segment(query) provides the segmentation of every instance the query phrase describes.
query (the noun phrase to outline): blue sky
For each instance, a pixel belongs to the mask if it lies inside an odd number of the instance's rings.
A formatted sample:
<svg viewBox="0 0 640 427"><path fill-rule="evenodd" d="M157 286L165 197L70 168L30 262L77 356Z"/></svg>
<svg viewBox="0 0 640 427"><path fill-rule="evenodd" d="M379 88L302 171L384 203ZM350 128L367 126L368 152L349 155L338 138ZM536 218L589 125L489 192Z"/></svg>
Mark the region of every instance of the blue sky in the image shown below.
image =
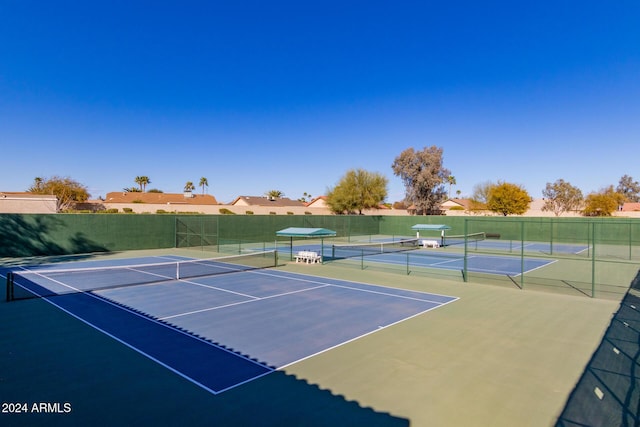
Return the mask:
<svg viewBox="0 0 640 427"><path fill-rule="evenodd" d="M87 186L93 198L134 185L135 176L148 175L152 188L181 193L185 182L208 178L208 192L225 203L240 195L260 195L275 189L296 200L305 192L321 196L350 169L361 168L388 176L389 202L403 199L405 188L390 168L395 157L408 147L439 146L462 195L470 195L477 184L499 180L523 185L533 197L540 197L546 183L562 178L588 193L616 183L624 173L640 180L640 1L474 2L288 1L63 1L0 0L0 191L26 191L35 177L68 176Z"/></svg>

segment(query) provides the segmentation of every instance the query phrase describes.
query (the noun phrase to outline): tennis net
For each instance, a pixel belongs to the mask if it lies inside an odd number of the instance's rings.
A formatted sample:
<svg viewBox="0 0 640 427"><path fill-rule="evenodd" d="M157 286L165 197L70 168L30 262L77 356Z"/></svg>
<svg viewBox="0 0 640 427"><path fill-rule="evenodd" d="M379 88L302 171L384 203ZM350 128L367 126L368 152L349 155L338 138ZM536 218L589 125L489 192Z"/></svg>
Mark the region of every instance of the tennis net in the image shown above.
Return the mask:
<svg viewBox="0 0 640 427"><path fill-rule="evenodd" d="M470 243L482 241L486 239L486 232L476 232L478 233L473 233L465 235L451 235L449 236L445 235L444 240L444 246L457 245L464 245L465 242Z"/></svg>
<svg viewBox="0 0 640 427"><path fill-rule="evenodd" d="M338 259L374 255L412 250L419 247L419 239L408 239L406 240L392 241L386 242L366 243L358 244L336 245L332 245L332 259Z"/></svg>
<svg viewBox="0 0 640 427"><path fill-rule="evenodd" d="M268 268L277 266L277 251L262 251L254 253L216 258L176 261L133 265L58 269L24 269L11 271L7 276L7 301L55 296L73 293L91 292L108 289L172 281Z"/></svg>

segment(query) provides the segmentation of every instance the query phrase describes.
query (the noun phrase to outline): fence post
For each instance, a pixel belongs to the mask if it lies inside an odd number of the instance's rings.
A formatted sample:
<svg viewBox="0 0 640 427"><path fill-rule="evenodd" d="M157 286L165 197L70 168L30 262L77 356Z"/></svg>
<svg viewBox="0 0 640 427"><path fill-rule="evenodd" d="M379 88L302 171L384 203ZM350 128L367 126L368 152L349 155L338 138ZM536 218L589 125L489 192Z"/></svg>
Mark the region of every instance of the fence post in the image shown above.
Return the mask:
<svg viewBox="0 0 640 427"><path fill-rule="evenodd" d="M525 243L524 245L525 229L525 223L522 219L521 226L521 232L520 241L521 249L520 253L521 261L521 289L524 289L524 271L525 273L524 251Z"/></svg>
<svg viewBox="0 0 640 427"><path fill-rule="evenodd" d="M463 270L463 281L466 282L468 281L468 276L467 265L468 253L467 255L468 250L467 246L468 242L468 218L464 218L464 226L463 230L464 238L464 247Z"/></svg>
<svg viewBox="0 0 640 427"><path fill-rule="evenodd" d="M596 279L595 274L596 252L596 237L595 239L596 223L592 221L592 245L593 243L592 252L592 298L596 297L595 296L595 289L596 283L595 285Z"/></svg>

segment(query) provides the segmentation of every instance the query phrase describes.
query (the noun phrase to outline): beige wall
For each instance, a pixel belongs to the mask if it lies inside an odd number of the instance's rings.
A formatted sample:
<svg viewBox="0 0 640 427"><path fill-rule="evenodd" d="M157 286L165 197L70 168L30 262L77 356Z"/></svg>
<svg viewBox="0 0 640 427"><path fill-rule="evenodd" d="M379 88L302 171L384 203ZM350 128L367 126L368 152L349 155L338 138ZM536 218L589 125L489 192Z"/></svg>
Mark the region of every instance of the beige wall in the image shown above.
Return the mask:
<svg viewBox="0 0 640 427"><path fill-rule="evenodd" d="M544 204L544 199L534 199L530 206L530 208L526 213L520 216L529 217L555 217L555 213L548 211L543 211L542 208ZM473 213L463 210L446 210L445 213L448 216L494 216L498 215L488 211L484 211L480 213ZM640 218L640 212L635 212L631 211L623 212L618 211L613 213L614 217ZM563 213L560 217L564 218L577 217L583 217L583 215L578 211L569 212Z"/></svg>
<svg viewBox="0 0 640 427"><path fill-rule="evenodd" d="M225 205L203 206L198 206L182 204L144 204L140 203L124 204L117 204L103 203L106 209L118 209L119 212L123 212L123 208L129 208L136 213L154 213L159 210L163 210L167 212L196 212L204 214L219 214L221 209L227 209L232 212L243 215L248 211L252 211L256 215L267 215L274 211L278 215L287 215L289 211L296 215L303 215L309 213L313 215L331 215L331 211L327 208L299 207L254 206ZM364 215L407 215L406 210L366 210Z"/></svg>
<svg viewBox="0 0 640 427"><path fill-rule="evenodd" d="M23 197L7 195L0 195L0 213L57 213L57 201L56 197L43 196L41 197Z"/></svg>
<svg viewBox="0 0 640 427"><path fill-rule="evenodd" d="M183 212L209 214L220 214L220 209L227 209L236 214L245 215L247 211L251 211L256 215L267 215L273 212L278 215L287 215L289 211L296 215L302 215L310 213L312 215L332 215L327 207L285 207L261 206L205 205L171 204L150 204L138 203L124 204L116 203L112 204L103 202L101 204L107 209L118 209L119 212L123 212L123 208L131 208L134 213L155 213L159 210L178 213ZM46 196L25 198L7 195L2 195L0 199L0 213L56 213L56 199ZM383 209L379 210L365 210L364 215L405 216L409 215L406 210ZM534 203L529 211L521 216L532 217L553 217L554 213L541 210L540 205ZM496 216L489 212L473 214L463 210L451 210L445 212L447 216L478 216ZM615 212L612 216L626 218L640 218L640 211L633 211L629 212ZM561 217L581 217L579 212L564 213Z"/></svg>

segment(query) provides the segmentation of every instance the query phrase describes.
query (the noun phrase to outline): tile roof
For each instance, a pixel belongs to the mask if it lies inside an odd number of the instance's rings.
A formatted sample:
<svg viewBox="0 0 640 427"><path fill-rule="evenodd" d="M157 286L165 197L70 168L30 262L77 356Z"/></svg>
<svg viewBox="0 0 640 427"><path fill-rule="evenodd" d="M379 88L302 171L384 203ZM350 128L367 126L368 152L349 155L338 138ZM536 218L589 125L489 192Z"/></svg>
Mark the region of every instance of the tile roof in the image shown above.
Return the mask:
<svg viewBox="0 0 640 427"><path fill-rule="evenodd" d="M137 203L160 204L178 204L201 205L219 205L214 196L191 193L191 197L185 196L189 193L155 193L133 192L112 192L106 194L105 203Z"/></svg>
<svg viewBox="0 0 640 427"><path fill-rule="evenodd" d="M257 206L276 206L285 207L289 206L292 207L297 206L304 207L305 203L297 200L293 200L285 197L271 199L271 198L264 196L240 196L231 203L231 205L243 204Z"/></svg>
<svg viewBox="0 0 640 427"><path fill-rule="evenodd" d="M626 202L628 203L624 203L621 210L624 211L628 212L631 211L640 211L640 203L630 202Z"/></svg>

